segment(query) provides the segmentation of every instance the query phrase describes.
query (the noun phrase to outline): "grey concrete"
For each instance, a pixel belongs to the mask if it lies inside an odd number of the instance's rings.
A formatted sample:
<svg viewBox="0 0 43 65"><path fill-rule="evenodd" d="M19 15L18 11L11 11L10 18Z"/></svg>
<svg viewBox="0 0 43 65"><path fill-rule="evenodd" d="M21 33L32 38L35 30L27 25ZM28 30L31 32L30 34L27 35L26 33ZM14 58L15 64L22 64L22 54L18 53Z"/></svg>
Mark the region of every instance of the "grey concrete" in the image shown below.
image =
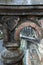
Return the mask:
<svg viewBox="0 0 43 65"><path fill-rule="evenodd" d="M11 5L30 5L39 4L43 4L43 0L0 0L0 4L4 4Z"/></svg>

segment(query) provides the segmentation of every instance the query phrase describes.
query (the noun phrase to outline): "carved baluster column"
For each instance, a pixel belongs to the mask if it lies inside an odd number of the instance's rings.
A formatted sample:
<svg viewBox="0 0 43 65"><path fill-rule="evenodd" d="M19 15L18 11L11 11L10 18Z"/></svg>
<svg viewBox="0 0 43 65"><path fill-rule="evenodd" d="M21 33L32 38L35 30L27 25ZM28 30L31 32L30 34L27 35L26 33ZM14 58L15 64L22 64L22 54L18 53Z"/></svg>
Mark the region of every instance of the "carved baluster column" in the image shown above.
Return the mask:
<svg viewBox="0 0 43 65"><path fill-rule="evenodd" d="M15 27L17 26L19 19L20 18L12 17L5 17L4 20L4 25L3 23L4 27L3 25L4 30L3 28L4 38L4 43L3 44L6 49L4 50L3 51L1 55L3 63L5 64L3 65L22 65L22 61L23 57L24 56L23 51L22 52L19 48L19 44L17 43L16 42L13 37L14 35Z"/></svg>

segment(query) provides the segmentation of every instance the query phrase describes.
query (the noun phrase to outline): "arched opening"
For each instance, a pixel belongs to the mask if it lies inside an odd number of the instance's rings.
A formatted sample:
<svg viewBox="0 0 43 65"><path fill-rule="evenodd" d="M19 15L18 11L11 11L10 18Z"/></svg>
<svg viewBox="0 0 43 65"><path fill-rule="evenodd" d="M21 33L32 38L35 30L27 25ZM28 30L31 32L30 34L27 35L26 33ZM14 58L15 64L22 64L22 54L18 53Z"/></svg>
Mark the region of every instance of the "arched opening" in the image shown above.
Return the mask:
<svg viewBox="0 0 43 65"><path fill-rule="evenodd" d="M31 34L30 36L32 35L32 36L35 36L32 34L33 32L32 30L34 30L35 35L37 31L37 34L38 34L39 38L41 37L41 30L39 26L32 22L27 21L19 25L15 30L14 37L16 41L19 41L20 40L20 32L21 32L21 30L26 29L25 31L26 31L27 34ZM27 31L29 32L27 33ZM27 29L27 28L29 28ZM28 30L28 29L30 29ZM31 31L32 31L32 32ZM30 33L31 32L31 33Z"/></svg>
<svg viewBox="0 0 43 65"><path fill-rule="evenodd" d="M22 49L23 50L25 55L23 60L24 64L25 65L30 65L28 64L32 65L33 62L33 65L36 65L34 64L39 65L39 61L40 63L39 59L39 55L37 54L39 54L37 45L39 42L37 41L40 41L41 31L39 26L32 22L25 22L23 23L22 24L17 27L19 28L16 28L15 35L15 40L18 41L20 40L21 46L20 44L20 49ZM29 60L28 61L28 59L29 59ZM30 61L30 62L29 63L29 61ZM38 62L37 63L37 61L38 61ZM36 63L35 64L35 62L36 62Z"/></svg>

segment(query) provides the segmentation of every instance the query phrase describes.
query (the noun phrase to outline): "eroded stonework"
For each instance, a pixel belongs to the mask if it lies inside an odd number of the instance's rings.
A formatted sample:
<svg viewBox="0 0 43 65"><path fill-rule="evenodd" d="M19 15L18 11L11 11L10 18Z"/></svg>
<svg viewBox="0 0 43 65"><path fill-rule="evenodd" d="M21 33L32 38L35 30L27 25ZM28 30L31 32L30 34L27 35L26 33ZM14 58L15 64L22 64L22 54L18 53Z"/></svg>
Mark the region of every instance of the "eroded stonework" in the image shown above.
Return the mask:
<svg viewBox="0 0 43 65"><path fill-rule="evenodd" d="M31 16L2 16L2 18L1 18L2 20L1 20L1 23L3 25L3 33L4 35L3 35L3 41L4 42L3 45L4 45L4 47L6 47L7 50L3 52L5 53L5 55L2 55L3 60L5 64L5 60L4 59L6 58L6 64L7 64L7 60L9 62L9 65L11 62L10 61L13 61L12 63L15 62L14 59L9 60L9 57L11 58L12 57L12 58L15 57L17 59L15 56L16 53L18 53L18 48L20 48L20 50L22 50L20 55L18 54L20 57L19 57L20 59L19 60L21 60L20 62L21 65L23 59L23 56L25 56L24 54L25 54L25 52L27 52L28 50L31 50L30 52L27 53L28 56L28 53L31 54L32 53L31 57L34 57L32 58L34 60L37 55L37 53L36 53L37 51L36 50L37 49L37 44L39 47L38 48L40 48L40 44L41 42L40 41L42 37L42 27L40 26L40 24L39 24L39 19L40 17L33 16L31 17ZM37 32L38 38L37 39L39 42L36 41L36 42L33 39L34 39L33 37L30 37L30 39L28 39L29 41L27 42L27 39L24 38L26 44L24 44L24 41L22 41L22 38L20 38L20 33L25 28L26 30L25 32L29 30L27 29L29 27L33 29ZM39 58L37 57L36 60L34 61L34 64L32 63L31 62L33 62L33 61L31 61L30 57L29 60L30 62L27 65L30 63L30 65L32 65L32 64L35 65L37 64L37 60L41 60L39 59L40 58L40 55L38 55L39 56ZM27 47L25 50L23 48ZM23 53L22 51L25 51L24 54ZM31 43L35 43L31 45ZM31 33L31 30L30 30L30 33ZM32 52L32 49L33 49L33 52ZM11 57L9 56L11 54ZM38 64L40 64L41 61ZM27 44L27 46L25 46ZM22 47L22 49L20 47ZM27 28L24 27L27 27ZM31 43L30 43L31 40ZM21 43L23 43L21 44ZM36 44L34 45L34 44ZM24 45L24 47L23 46ZM34 50L35 49L35 51ZM10 52L8 53L8 52ZM33 52L35 52L33 53ZM12 56L14 56L12 57ZM19 65L19 63L18 64ZM34 33L35 34L35 33ZM31 39L32 39L32 40ZM22 46L21 45L22 45ZM30 46L29 45L30 45ZM34 48L33 47L34 47ZM36 48L35 48L36 47ZM16 53L15 53L16 52ZM17 56L18 57L18 56ZM27 59L27 58L26 58ZM21 60L22 59L22 60ZM9 60L9 61L8 60ZM18 61L19 62L19 61ZM26 63L27 63L27 62ZM16 64L15 65L16 65Z"/></svg>

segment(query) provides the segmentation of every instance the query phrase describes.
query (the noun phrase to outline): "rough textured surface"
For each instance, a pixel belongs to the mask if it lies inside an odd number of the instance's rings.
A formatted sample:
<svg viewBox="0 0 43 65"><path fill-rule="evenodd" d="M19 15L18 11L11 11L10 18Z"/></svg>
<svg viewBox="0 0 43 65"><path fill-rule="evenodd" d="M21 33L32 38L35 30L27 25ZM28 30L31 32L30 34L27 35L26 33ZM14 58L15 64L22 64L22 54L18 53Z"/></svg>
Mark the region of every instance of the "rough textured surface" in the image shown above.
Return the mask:
<svg viewBox="0 0 43 65"><path fill-rule="evenodd" d="M38 17L36 16L36 18L33 17L32 15L43 15L43 6L19 6L17 7L17 6L0 6L0 13L1 15L16 15L16 16L8 16L7 17L5 16L4 20L3 19L1 19L0 23L2 23L6 27L4 28L5 30L4 29L5 37L4 36L5 40L4 41L6 41L6 39L9 47L9 48L11 48L10 51L12 50L12 47L14 48L13 44L18 41L15 41L14 34L15 34L15 29L17 29L17 36L19 31L20 32L25 26L31 26L32 28L35 28L35 30L37 30L38 33L40 37L40 33L42 32L40 30L41 27L39 27L39 25L36 24L36 21L37 21L38 24L38 19L37 20L33 20L36 19ZM31 51L29 53L32 54L32 55L29 56L34 57L32 58L34 60L36 58L36 61L32 62L33 65L37 63L38 60L40 60L38 58L36 50L34 51L34 48L33 51L32 50L33 47L32 47L33 45L31 47L29 46L30 47L29 50ZM26 20L31 19L33 22L30 23L29 22L27 23L27 21ZM33 19L29 18L29 16L28 16L28 18L27 18L27 15L31 15L33 17ZM12 56L10 56L10 55L12 55L13 52L14 52L14 49L13 50L11 54L9 53L9 57L12 57ZM21 4L20 2L21 2L22 0L21 1L14 0L17 1L15 4L18 3L19 4L19 3ZM7 5L8 0L6 1L6 5ZM9 0L9 3L11 4L10 0ZM20 20L18 20L18 17L20 18ZM9 39L7 40L7 36ZM4 43L6 48L6 44ZM25 0L25 3L26 3L26 0ZM37 1L39 3L40 0L39 1ZM25 21L26 23L24 24ZM8 33L9 35L6 34ZM35 3L36 1L34 1ZM25 16L23 16L24 14ZM40 18L40 16L38 18ZM34 24L33 22L35 22ZM16 26L15 24L17 24ZM7 54L4 54L7 55ZM7 58L8 58L8 55ZM39 14L39 13L41 13ZM31 14L33 14L31 15ZM18 15L18 17L17 16ZM16 23L16 22L18 22ZM24 43L26 43L24 42ZM33 53L33 52L35 52ZM33 56L33 55L35 55ZM11 60L13 60L11 59ZM1 1L2 1L2 0ZM29 1L29 0L28 0ZM32 0L33 1L33 0ZM12 2L13 3L13 2ZM20 15L20 16L19 16ZM21 15L22 15L22 16ZM3 17L2 18L3 18ZM15 17L15 18L14 17ZM17 18L16 17L17 17ZM6 19L6 20L5 19ZM16 19L16 20L15 19ZM21 23L22 23L22 24ZM21 24L21 25L20 24ZM19 26L19 27L18 27ZM6 29L5 28L6 28ZM18 29L17 28L18 28ZM8 32L7 31L8 31ZM19 38L19 37L18 37ZM17 39L17 38L16 38ZM22 42L23 43L23 42ZM17 43L18 44L18 43ZM12 46L12 47L11 47ZM35 47L35 46L34 46ZM37 48L36 48L37 49ZM8 52L7 52L8 53ZM15 53L14 54L15 54ZM21 55L20 55L21 56Z"/></svg>
<svg viewBox="0 0 43 65"><path fill-rule="evenodd" d="M9 5L7 4L14 5L33 5L36 4L34 5L39 4L43 4L43 1L41 0L36 1L38 0L0 0L0 4L5 4Z"/></svg>

